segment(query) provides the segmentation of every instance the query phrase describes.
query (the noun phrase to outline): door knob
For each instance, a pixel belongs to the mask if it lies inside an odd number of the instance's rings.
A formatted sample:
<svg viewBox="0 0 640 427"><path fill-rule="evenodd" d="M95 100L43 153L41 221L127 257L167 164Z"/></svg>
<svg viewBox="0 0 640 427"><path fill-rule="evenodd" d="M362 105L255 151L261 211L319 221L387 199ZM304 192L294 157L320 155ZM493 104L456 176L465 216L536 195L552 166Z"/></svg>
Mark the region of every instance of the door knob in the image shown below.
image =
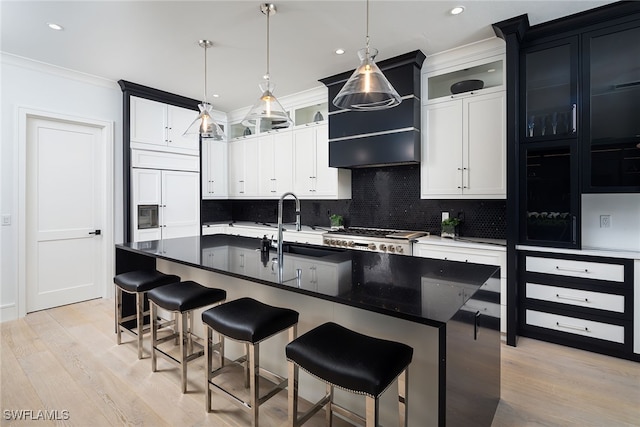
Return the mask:
<svg viewBox="0 0 640 427"><path fill-rule="evenodd" d="M99 230L92 231L94 232L90 232L87 234L97 235L101 235L101 230L97 229Z"/></svg>

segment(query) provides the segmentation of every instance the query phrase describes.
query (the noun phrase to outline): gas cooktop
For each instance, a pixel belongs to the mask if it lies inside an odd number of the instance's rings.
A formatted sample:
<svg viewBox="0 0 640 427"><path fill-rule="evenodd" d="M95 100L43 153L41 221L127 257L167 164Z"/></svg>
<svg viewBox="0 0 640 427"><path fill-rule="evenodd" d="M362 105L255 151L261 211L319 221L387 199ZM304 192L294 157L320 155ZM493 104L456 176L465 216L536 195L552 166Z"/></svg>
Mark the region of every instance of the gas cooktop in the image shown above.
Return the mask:
<svg viewBox="0 0 640 427"><path fill-rule="evenodd" d="M409 240L425 236L429 234L429 232L386 229L367 228L357 227L351 227L328 232L333 235L366 237L400 239L404 239Z"/></svg>

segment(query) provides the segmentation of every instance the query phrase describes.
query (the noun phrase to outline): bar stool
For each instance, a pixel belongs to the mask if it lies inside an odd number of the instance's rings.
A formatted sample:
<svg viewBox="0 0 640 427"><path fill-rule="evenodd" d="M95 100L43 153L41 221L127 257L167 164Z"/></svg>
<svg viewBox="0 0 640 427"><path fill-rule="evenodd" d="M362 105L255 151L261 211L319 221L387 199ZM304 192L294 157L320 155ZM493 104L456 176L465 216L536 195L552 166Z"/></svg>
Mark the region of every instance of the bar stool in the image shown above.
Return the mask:
<svg viewBox="0 0 640 427"><path fill-rule="evenodd" d="M152 344L151 360L153 373L157 371L157 354L181 366L181 378L182 392L186 393L187 385L187 363L205 354L203 346L193 340L193 318L192 314L194 310L214 304L223 302L226 298L226 290L206 287L193 281L184 281L156 288L148 292L152 322L151 328ZM171 334L158 339L158 333L160 328L164 329L167 324L159 325L156 307L160 307L173 313L177 318L177 331L173 330ZM178 359L158 347L161 343L177 338L180 348L180 355ZM199 351L193 352L194 346L200 347Z"/></svg>
<svg viewBox="0 0 640 427"><path fill-rule="evenodd" d="M296 427L305 423L308 419L325 406L327 426L331 425L332 416L334 412L343 416L354 422L362 423L368 427L379 426L379 397L397 377L398 389L400 426L407 426L407 418L408 366L412 359L413 349L404 344L371 337L355 332L334 323L328 322L302 335L288 344L285 350L288 363L288 393L289 427ZM298 417L298 366L327 384L327 394L307 412ZM333 390L334 386L358 394L364 394L366 399L366 414L364 418L340 406L333 402Z"/></svg>
<svg viewBox="0 0 640 427"><path fill-rule="evenodd" d="M124 331L136 337L137 337L138 353L138 359L142 359L144 324L144 317L150 314L148 310L144 311L144 299L145 295L148 291L157 287L181 281L180 276L165 274L155 270L135 270L114 276L115 290L115 313L117 340L117 345L121 345L121 332ZM122 292L136 295L136 314L122 317ZM136 331L122 324L136 319Z"/></svg>
<svg viewBox="0 0 640 427"><path fill-rule="evenodd" d="M250 298L241 298L236 300L214 307L202 313L202 319L206 327L207 344L205 345L206 373L206 411L211 412L211 391L213 390L228 397L238 406L251 414L251 426L258 427L259 406L282 390L287 387L287 379L259 367L259 343L275 335L288 329L289 341L293 340L296 336L299 313L290 309L275 307L265 304ZM224 341L225 337L246 345L246 355L236 360L234 364L240 363L244 365L244 386L250 390L249 403L243 400L214 382L214 378L224 372L230 366L225 366L224 359ZM212 331L216 331L219 335L220 353L219 368L212 372L212 355L214 347L212 340ZM259 382L261 377L272 383L273 387L260 398L259 394Z"/></svg>

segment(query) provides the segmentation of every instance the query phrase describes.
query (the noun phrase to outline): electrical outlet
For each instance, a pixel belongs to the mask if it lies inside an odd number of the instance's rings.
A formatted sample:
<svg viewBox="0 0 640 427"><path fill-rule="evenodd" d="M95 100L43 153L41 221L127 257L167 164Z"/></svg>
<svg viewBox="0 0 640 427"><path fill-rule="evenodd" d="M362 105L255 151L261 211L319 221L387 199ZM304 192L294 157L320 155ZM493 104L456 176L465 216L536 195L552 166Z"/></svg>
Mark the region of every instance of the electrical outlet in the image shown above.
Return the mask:
<svg viewBox="0 0 640 427"><path fill-rule="evenodd" d="M449 219L449 212L442 212L442 221L447 220L445 219Z"/></svg>
<svg viewBox="0 0 640 427"><path fill-rule="evenodd" d="M2 226L6 226L11 225L11 215L7 214L3 214L2 217L2 221L1 219Z"/></svg>
<svg viewBox="0 0 640 427"><path fill-rule="evenodd" d="M600 228L610 228L611 226L611 215L600 215Z"/></svg>

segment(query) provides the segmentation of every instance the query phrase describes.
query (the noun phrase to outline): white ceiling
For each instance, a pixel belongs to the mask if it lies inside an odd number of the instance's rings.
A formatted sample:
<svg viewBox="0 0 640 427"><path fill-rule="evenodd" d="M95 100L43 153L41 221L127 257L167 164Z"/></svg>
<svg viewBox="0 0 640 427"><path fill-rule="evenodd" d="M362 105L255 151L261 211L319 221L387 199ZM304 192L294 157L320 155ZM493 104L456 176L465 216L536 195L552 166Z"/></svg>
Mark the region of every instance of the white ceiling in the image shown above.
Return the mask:
<svg viewBox="0 0 640 427"><path fill-rule="evenodd" d="M252 105L259 94L257 86L266 69L266 18L259 10L260 1L62 1L0 0L1 51L117 81L122 79L202 100L204 79L203 67L204 55L196 41L205 38L214 41L214 47L208 50L208 96L217 110L228 111ZM492 23L527 13L532 25L609 3L610 1L577 0L573 1L481 1L477 0L433 1L372 0L370 4L370 29L371 45L380 51L378 61L418 49L429 55L493 36ZM364 46L366 1L306 0L275 1L278 12L271 19L271 74L277 97L319 86L318 79L352 69L357 65L356 51ZM460 3L466 7L464 14L453 16L447 12ZM46 26L49 21L64 26L64 31L53 31ZM347 51L340 57L333 52L340 47ZM221 96L213 100L212 93L217 93Z"/></svg>

